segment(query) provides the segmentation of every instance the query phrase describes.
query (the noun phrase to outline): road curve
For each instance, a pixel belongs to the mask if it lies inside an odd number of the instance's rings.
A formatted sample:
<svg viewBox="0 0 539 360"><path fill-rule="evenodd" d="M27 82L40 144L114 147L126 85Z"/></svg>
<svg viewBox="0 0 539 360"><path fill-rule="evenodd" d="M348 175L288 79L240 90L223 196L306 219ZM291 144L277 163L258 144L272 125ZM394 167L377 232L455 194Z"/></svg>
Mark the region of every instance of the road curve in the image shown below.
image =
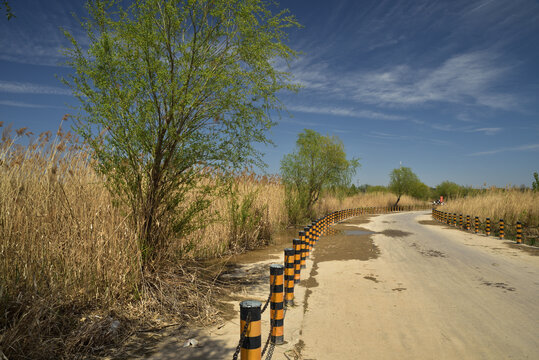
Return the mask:
<svg viewBox="0 0 539 360"><path fill-rule="evenodd" d="M470 233L435 224L427 212L407 212L372 217L368 223L352 219L336 227L345 232L322 237L313 254L314 262L309 279L301 285L307 286L300 338L296 346L305 359L539 359L539 256L509 246L509 242ZM373 231L370 235L363 234L361 230Z"/></svg>

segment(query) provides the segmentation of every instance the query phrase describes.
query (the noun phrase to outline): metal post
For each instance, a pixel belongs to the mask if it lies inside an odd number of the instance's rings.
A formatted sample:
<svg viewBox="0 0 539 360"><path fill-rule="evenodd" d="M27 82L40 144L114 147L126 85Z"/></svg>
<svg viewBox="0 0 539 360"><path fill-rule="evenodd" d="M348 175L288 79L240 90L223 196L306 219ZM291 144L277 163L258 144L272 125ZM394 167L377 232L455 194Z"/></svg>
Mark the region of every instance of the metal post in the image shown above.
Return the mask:
<svg viewBox="0 0 539 360"><path fill-rule="evenodd" d="M293 248L284 248L285 260L285 276L284 274L285 280L285 304L288 306L294 305L294 256L295 252Z"/></svg>
<svg viewBox="0 0 539 360"><path fill-rule="evenodd" d="M505 226L504 221L505 220L501 219L499 221L499 235L500 239L504 239L505 235Z"/></svg>
<svg viewBox="0 0 539 360"><path fill-rule="evenodd" d="M517 222L516 225L516 242L519 244L523 243L522 242L522 226L521 222Z"/></svg>
<svg viewBox="0 0 539 360"><path fill-rule="evenodd" d="M294 281L296 285L300 282L301 264L301 241L298 239L293 239L294 255Z"/></svg>
<svg viewBox="0 0 539 360"><path fill-rule="evenodd" d="M284 344L284 282L283 280L284 266L280 264L270 264L270 286L271 290L270 311L271 334L270 339L273 344Z"/></svg>
<svg viewBox="0 0 539 360"><path fill-rule="evenodd" d="M491 230L491 225L490 218L486 218L486 235L489 236L490 236Z"/></svg>
<svg viewBox="0 0 539 360"><path fill-rule="evenodd" d="M241 360L261 360L261 305L260 301L250 300L240 302L240 332L243 333L248 317L249 320L243 341L241 345Z"/></svg>

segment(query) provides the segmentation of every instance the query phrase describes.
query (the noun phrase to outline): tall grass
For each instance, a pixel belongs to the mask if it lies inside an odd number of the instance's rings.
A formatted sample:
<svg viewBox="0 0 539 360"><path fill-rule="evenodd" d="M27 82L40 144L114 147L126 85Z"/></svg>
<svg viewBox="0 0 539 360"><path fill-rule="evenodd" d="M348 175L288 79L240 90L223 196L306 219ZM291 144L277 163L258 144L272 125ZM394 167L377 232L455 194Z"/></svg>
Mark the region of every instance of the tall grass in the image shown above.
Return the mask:
<svg viewBox="0 0 539 360"><path fill-rule="evenodd" d="M463 197L450 200L443 206L438 208L438 210L447 212L480 217L480 221L484 222L487 217L491 219L494 231L496 231L499 219L503 219L506 224L506 233L511 235L515 233L514 226L519 220L525 228L524 233L525 238L527 237L530 243L536 243L538 233L537 228L539 225L539 192L533 192L532 190L502 189L493 188L474 196Z"/></svg>
<svg viewBox="0 0 539 360"><path fill-rule="evenodd" d="M210 320L214 316L210 300L216 290L214 277L199 266L191 267L192 261L239 251L266 243L272 230L279 228L287 221L283 203L284 191L277 178L259 177L246 173L237 176L228 191L212 200L208 225L181 239L171 239L167 254L152 264L153 271L143 270L135 233L131 229L128 209L116 203L106 188L104 179L93 170L88 151L69 134L59 130L57 134L45 133L24 147L18 144L33 135L24 128L14 132L5 127L0 145L0 348L10 359L25 358L70 358L79 353L88 353L115 339L110 330L115 319L121 319L124 327L137 317L146 320L169 313L183 319Z"/></svg>

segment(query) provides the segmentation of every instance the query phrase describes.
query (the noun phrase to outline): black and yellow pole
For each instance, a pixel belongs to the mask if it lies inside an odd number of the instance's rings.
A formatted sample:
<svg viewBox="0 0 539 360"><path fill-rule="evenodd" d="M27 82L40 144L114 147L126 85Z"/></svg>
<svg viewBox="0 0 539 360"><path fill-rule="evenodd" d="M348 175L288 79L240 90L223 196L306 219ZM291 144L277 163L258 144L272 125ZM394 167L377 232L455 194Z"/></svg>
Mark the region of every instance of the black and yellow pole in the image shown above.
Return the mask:
<svg viewBox="0 0 539 360"><path fill-rule="evenodd" d="M468 232L471 228L471 222L470 215L466 215L466 229Z"/></svg>
<svg viewBox="0 0 539 360"><path fill-rule="evenodd" d="M459 217L459 226L462 230L463 226L463 214L460 214Z"/></svg>
<svg viewBox="0 0 539 360"><path fill-rule="evenodd" d="M474 222L474 232L477 234L479 231L479 217L476 216Z"/></svg>
<svg viewBox="0 0 539 360"><path fill-rule="evenodd" d="M273 344L284 344L284 276L283 278L284 270L284 266L279 264L272 264L270 267L270 285L271 289L270 312L271 334L270 339Z"/></svg>
<svg viewBox="0 0 539 360"><path fill-rule="evenodd" d="M240 302L240 335L245 331L244 339L241 345L241 360L261 360L261 305L260 301L250 300Z"/></svg>
<svg viewBox="0 0 539 360"><path fill-rule="evenodd" d="M522 242L522 226L521 222L517 222L516 225L516 242L519 244L523 243Z"/></svg>
<svg viewBox="0 0 539 360"><path fill-rule="evenodd" d="M486 235L489 236L490 236L491 230L491 225L490 218L486 218Z"/></svg>
<svg viewBox="0 0 539 360"><path fill-rule="evenodd" d="M455 226L457 226L457 217L456 213L453 213L453 226L457 227Z"/></svg>
<svg viewBox="0 0 539 360"><path fill-rule="evenodd" d="M301 264L301 241L298 239L293 239L294 255L294 281L296 285L300 282Z"/></svg>
<svg viewBox="0 0 539 360"><path fill-rule="evenodd" d="M305 233L304 231L300 231L299 233L299 237L301 246L301 260L300 265L301 263L301 269L302 269L306 268L306 257L307 253L305 237Z"/></svg>
<svg viewBox="0 0 539 360"><path fill-rule="evenodd" d="M505 226L504 221L505 220L501 219L499 221L499 235L500 239L504 239L505 235Z"/></svg>
<svg viewBox="0 0 539 360"><path fill-rule="evenodd" d="M285 260L285 271L284 275L285 287L285 305L290 306L294 305L294 258L295 252L293 248L284 248Z"/></svg>

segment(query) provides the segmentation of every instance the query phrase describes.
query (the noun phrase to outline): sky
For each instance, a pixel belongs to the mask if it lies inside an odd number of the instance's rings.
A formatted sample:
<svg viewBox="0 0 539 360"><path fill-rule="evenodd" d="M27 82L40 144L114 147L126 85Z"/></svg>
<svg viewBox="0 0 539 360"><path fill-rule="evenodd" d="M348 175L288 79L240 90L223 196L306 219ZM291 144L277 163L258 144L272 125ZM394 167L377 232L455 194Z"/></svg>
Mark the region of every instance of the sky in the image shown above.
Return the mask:
<svg viewBox="0 0 539 360"><path fill-rule="evenodd" d="M288 45L302 53L291 62L289 70L303 87L297 94L283 94L281 99L287 111L273 117L277 124L269 134L275 145L262 148L268 173L278 173L282 157L294 150L297 134L307 128L338 137L343 141L348 157L360 158L361 165L353 181L357 185L387 185L391 170L400 166L410 167L424 183L432 187L446 180L477 187L488 185L531 185L533 171L539 171L539 2L535 0L423 0L404 1L388 0L282 0L279 7L288 9L304 27L290 31ZM2 7L0 21L0 120L16 128L27 127L35 133L57 129L64 114L72 112L69 107L78 104L58 78L69 73L60 50L67 43L59 28L65 28L81 40L84 36L72 13L84 16L83 1L11 0L10 5L16 17L8 21Z"/></svg>

